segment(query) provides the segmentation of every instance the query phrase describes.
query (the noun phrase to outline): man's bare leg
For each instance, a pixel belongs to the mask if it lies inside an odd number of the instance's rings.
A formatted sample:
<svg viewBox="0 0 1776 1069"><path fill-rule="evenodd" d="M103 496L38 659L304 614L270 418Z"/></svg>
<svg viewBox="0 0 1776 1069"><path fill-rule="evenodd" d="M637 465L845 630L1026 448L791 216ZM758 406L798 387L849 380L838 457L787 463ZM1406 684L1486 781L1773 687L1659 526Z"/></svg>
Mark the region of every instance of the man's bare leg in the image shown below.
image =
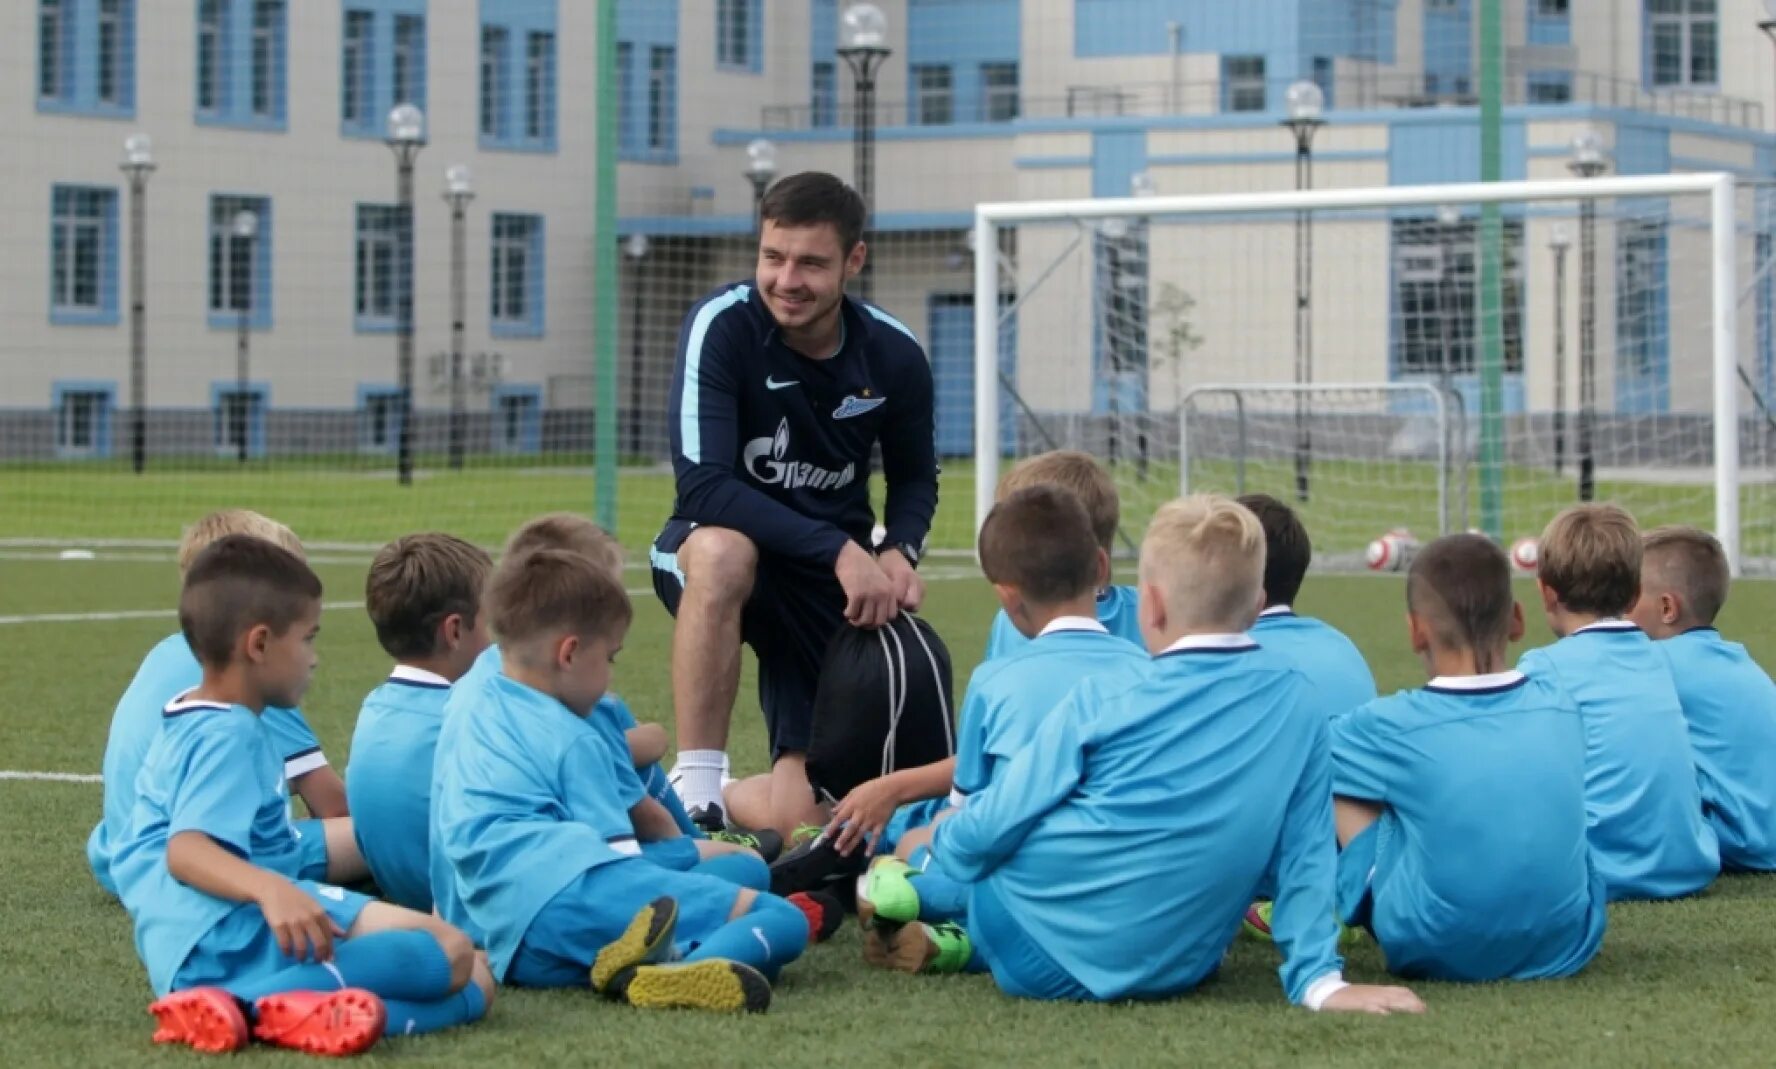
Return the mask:
<svg viewBox="0 0 1776 1069"><path fill-rule="evenodd" d="M726 811L732 823L748 829L758 829L772 826L771 796L772 776L768 772L736 780L730 783L723 793Z"/></svg>
<svg viewBox="0 0 1776 1069"><path fill-rule="evenodd" d="M671 663L678 755L674 770L678 794L689 811L720 803L730 720L739 685L741 662L741 614L752 589L758 557L751 540L733 530L704 526L691 532L676 554L685 580L676 619Z"/></svg>
<svg viewBox="0 0 1776 1069"><path fill-rule="evenodd" d="M807 774L805 753L794 752L781 755L774 764L770 779L770 801L769 822L763 825L777 830L787 843L791 841L797 828L805 825L819 827L824 826L830 817L830 808L816 801Z"/></svg>

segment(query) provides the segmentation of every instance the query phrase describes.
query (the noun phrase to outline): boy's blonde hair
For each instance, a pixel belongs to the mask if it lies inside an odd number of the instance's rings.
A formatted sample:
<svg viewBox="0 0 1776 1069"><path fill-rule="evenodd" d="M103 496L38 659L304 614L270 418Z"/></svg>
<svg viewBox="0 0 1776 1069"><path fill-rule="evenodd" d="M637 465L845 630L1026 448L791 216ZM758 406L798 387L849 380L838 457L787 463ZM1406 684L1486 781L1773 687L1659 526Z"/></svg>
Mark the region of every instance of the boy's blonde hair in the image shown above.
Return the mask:
<svg viewBox="0 0 1776 1069"><path fill-rule="evenodd" d="M1686 526L1663 526L1647 532L1643 539L1642 584L1649 592L1671 591L1680 595L1687 617L1681 622L1691 626L1711 626L1726 602L1731 580L1730 569L1722 547L1713 535L1698 528Z"/></svg>
<svg viewBox="0 0 1776 1069"><path fill-rule="evenodd" d="M569 512L555 512L536 517L524 524L510 536L502 552L502 560L544 549L562 550L583 556L621 580L624 561L622 547L610 534L589 519Z"/></svg>
<svg viewBox="0 0 1776 1069"><path fill-rule="evenodd" d="M1557 515L1546 527L1538 544L1538 579L1554 593L1563 607L1572 612L1609 617L1627 614L1639 597L1643 542L1632 514L1613 504L1588 503L1569 507Z"/></svg>
<svg viewBox="0 0 1776 1069"><path fill-rule="evenodd" d="M1001 480L996 490L996 500L1002 502L1015 492L1037 485L1053 485L1069 490L1079 498L1090 518L1094 536L1105 551L1112 552L1120 520L1120 504L1117 489L1108 472L1089 454L1074 450L1055 450L1030 457L1014 466Z"/></svg>
<svg viewBox="0 0 1776 1069"><path fill-rule="evenodd" d="M453 535L432 532L404 536L383 547L372 561L365 583L366 609L383 649L398 660L429 657L437 651L438 627L449 615L460 615L471 628L479 613L482 590L493 567L486 551Z"/></svg>
<svg viewBox="0 0 1776 1069"><path fill-rule="evenodd" d="M619 579L598 563L569 549L547 548L504 557L489 579L486 598L493 631L504 647L521 646L531 640L569 634L606 638L621 634L631 621L633 608Z"/></svg>
<svg viewBox="0 0 1776 1069"><path fill-rule="evenodd" d="M197 557L208 546L226 536L240 534L259 538L272 543L306 561L305 551L299 539L287 526L251 510L231 508L212 512L184 530L178 549L177 561L181 576L186 574Z"/></svg>
<svg viewBox="0 0 1776 1069"><path fill-rule="evenodd" d="M1220 495L1200 494L1174 500L1160 507L1150 523L1141 546L1139 569L1141 583L1157 587L1165 598L1170 623L1195 630L1245 631L1256 617L1265 565L1266 545L1263 529L1255 514L1231 499Z"/></svg>

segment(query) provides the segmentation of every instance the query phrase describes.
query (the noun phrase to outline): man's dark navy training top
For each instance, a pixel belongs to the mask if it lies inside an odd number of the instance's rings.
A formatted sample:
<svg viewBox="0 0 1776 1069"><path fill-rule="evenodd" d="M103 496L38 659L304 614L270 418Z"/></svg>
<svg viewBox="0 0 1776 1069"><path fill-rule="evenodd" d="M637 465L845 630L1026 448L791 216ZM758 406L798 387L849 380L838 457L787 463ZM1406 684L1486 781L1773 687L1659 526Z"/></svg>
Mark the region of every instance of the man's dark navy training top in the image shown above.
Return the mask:
<svg viewBox="0 0 1776 1069"><path fill-rule="evenodd" d="M680 339L669 412L677 495L673 518L740 531L764 552L831 566L847 540L868 546L874 521L868 486L873 445L880 441L887 492L884 510L885 546L924 544L937 503L932 374L926 357L910 330L879 308L845 297L841 304L843 334L837 354L825 360L810 359L789 348L753 282L730 284L700 302L686 318Z"/></svg>

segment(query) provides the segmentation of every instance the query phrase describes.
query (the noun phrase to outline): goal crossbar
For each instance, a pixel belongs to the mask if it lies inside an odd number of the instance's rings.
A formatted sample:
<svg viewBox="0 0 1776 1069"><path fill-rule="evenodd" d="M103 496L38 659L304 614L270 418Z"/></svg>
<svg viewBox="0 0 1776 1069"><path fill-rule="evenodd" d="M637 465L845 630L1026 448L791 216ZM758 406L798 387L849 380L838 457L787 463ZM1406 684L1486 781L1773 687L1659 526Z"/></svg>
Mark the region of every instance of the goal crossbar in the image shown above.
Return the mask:
<svg viewBox="0 0 1776 1069"><path fill-rule="evenodd" d="M1729 172L1293 191L1282 192L982 203L975 208L974 249L997 249L1000 227L1028 223L1274 212L1429 207L1450 203L1492 204L1705 194L1709 197L1711 283L1714 500L1714 528L1735 575L1740 571L1741 552L1739 527L1735 224L1735 178ZM977 533L994 503L1000 462L998 376L1000 266L996 255L974 256L975 526Z"/></svg>

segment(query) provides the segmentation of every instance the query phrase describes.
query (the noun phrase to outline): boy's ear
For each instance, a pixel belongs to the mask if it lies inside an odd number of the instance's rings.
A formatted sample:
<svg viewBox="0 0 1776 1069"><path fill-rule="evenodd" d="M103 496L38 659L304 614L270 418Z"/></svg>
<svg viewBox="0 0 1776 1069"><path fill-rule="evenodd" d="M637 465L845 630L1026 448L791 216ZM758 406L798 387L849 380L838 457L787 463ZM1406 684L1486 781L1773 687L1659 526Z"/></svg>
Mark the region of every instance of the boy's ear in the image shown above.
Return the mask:
<svg viewBox="0 0 1776 1069"><path fill-rule="evenodd" d="M464 619L461 614L452 613L443 618L438 625L437 646L443 650L448 651L456 649L461 643L466 631Z"/></svg>
<svg viewBox="0 0 1776 1069"><path fill-rule="evenodd" d="M1163 594L1157 586L1143 581L1138 587L1138 618L1143 632L1158 635L1166 631L1168 612Z"/></svg>
<svg viewBox="0 0 1776 1069"><path fill-rule="evenodd" d="M1550 615L1558 611L1560 604L1558 595L1538 576L1536 580L1536 584L1541 600L1544 612Z"/></svg>
<svg viewBox="0 0 1776 1069"><path fill-rule="evenodd" d="M1418 615L1408 611L1406 616L1409 644L1413 652L1422 655L1430 651L1431 643L1430 629Z"/></svg>
<svg viewBox="0 0 1776 1069"><path fill-rule="evenodd" d="M1100 547L1097 551L1098 576L1096 590L1103 591L1111 585L1111 578L1112 572L1109 554Z"/></svg>
<svg viewBox="0 0 1776 1069"><path fill-rule="evenodd" d="M554 667L559 670L566 670L571 669L576 659L585 652L583 645L579 636L574 634L568 634L559 639L553 651Z"/></svg>
<svg viewBox="0 0 1776 1069"><path fill-rule="evenodd" d="M1009 584L993 583L992 587L999 602L1008 616L1015 620L1020 619L1024 611L1024 601L1018 588Z"/></svg>
<svg viewBox="0 0 1776 1069"><path fill-rule="evenodd" d="M1665 592L1658 596L1659 617L1661 622L1669 626L1676 625L1683 617L1685 607L1677 594L1672 592Z"/></svg>
<svg viewBox="0 0 1776 1069"><path fill-rule="evenodd" d="M273 635L269 625L261 623L249 628L243 635L242 646L246 659L250 662L256 663L264 659L266 650Z"/></svg>
<svg viewBox="0 0 1776 1069"><path fill-rule="evenodd" d="M1507 641L1513 643L1523 640L1526 630L1524 615L1521 603L1513 600L1510 619L1507 631Z"/></svg>

